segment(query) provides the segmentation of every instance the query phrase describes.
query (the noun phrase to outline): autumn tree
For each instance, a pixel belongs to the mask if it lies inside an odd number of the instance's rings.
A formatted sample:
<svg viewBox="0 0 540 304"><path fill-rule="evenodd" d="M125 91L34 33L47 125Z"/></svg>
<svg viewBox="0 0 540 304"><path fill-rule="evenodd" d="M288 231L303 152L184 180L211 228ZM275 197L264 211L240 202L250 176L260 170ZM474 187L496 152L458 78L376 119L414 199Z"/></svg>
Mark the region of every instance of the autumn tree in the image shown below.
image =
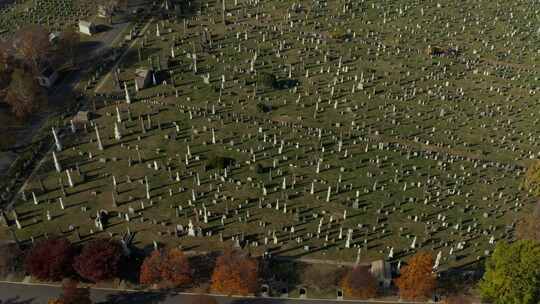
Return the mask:
<svg viewBox="0 0 540 304"><path fill-rule="evenodd" d="M399 293L401 298L409 300L419 300L429 298L431 297L436 287L436 278L433 272L433 267L434 263L432 255L426 252L420 252L410 258L407 265L400 269L400 276L395 281L395 282L399 289Z"/></svg>
<svg viewBox="0 0 540 304"><path fill-rule="evenodd" d="M123 254L121 245L117 241L110 239L99 239L87 243L83 248L81 254L75 258L74 267L78 274L83 278L93 282L98 282L114 278L118 276L120 271L120 264Z"/></svg>
<svg viewBox="0 0 540 304"><path fill-rule="evenodd" d="M29 25L22 28L15 33L14 46L15 49L21 58L26 61L36 76L39 71L40 66L45 59L51 54L52 48L49 38L49 33L42 25Z"/></svg>
<svg viewBox="0 0 540 304"><path fill-rule="evenodd" d="M529 240L520 240L512 244L508 244L504 242L499 242L496 247L491 257L486 260L486 270L482 279L478 285L480 293L485 300L495 304L511 303L534 304L539 303L540 299L540 245L538 242Z"/></svg>
<svg viewBox="0 0 540 304"><path fill-rule="evenodd" d="M140 274L140 282L143 284L155 284L165 282L175 287L184 286L192 282L192 272L187 258L181 250L174 248L167 251L160 251L156 250L152 252L152 254L145 259L141 267Z"/></svg>
<svg viewBox="0 0 540 304"><path fill-rule="evenodd" d="M92 304L90 297L90 290L87 288L78 288L78 281L70 279L65 279L62 285L63 290L62 295L60 298L63 304Z"/></svg>
<svg viewBox="0 0 540 304"><path fill-rule="evenodd" d="M141 284L150 285L159 283L161 280L161 268L163 261L162 252L158 250L154 250L150 255L146 257L141 266L139 280Z"/></svg>
<svg viewBox="0 0 540 304"><path fill-rule="evenodd" d="M19 248L17 244L13 243L6 243L1 245L0 246L0 276L5 276L10 273L14 273L18 272L22 270L23 262L23 252Z"/></svg>
<svg viewBox="0 0 540 304"><path fill-rule="evenodd" d="M161 275L164 280L176 287L184 286L192 282L192 278L191 269L187 258L181 250L174 248L168 251L162 264L161 269Z"/></svg>
<svg viewBox="0 0 540 304"><path fill-rule="evenodd" d="M226 294L236 294L245 295L255 292L257 288L258 270L258 265L256 260L245 255L242 252L230 249L226 249L224 253L217 258L216 265L213 272L211 280L211 288L214 292Z"/></svg>
<svg viewBox="0 0 540 304"><path fill-rule="evenodd" d="M519 221L516 227L516 234L519 239L526 240L531 240L540 241L540 201L538 201L535 206L532 212L527 213L523 215Z"/></svg>
<svg viewBox="0 0 540 304"><path fill-rule="evenodd" d="M40 280L47 280L58 281L65 277L69 276L73 273L72 262L76 252L71 243L66 238L56 238L54 239L48 239L37 243L32 247L25 260L25 268L28 273Z"/></svg>
<svg viewBox="0 0 540 304"><path fill-rule="evenodd" d="M15 116L22 119L30 115L46 103L46 94L43 88L38 84L36 79L29 73L22 69L16 69L11 75L11 80L7 91L6 102L10 107Z"/></svg>
<svg viewBox="0 0 540 304"><path fill-rule="evenodd" d="M378 283L375 277L371 273L367 267L361 266L356 266L347 273L342 282L342 287L344 292L346 296L354 298L365 299L373 298L376 296L378 288Z"/></svg>

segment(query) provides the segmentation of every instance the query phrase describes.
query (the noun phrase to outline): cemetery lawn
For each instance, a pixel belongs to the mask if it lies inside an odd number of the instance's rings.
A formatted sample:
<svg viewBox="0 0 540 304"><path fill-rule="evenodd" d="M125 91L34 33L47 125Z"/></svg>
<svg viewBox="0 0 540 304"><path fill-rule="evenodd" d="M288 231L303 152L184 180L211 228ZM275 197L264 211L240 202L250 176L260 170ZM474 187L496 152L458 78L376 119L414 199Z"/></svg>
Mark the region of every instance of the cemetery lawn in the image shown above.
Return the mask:
<svg viewBox="0 0 540 304"><path fill-rule="evenodd" d="M199 252L220 250L227 244L243 246L256 256L268 251L275 255L353 263L385 258L396 264L421 249L441 254L440 269L464 266L489 256L497 241L512 239L515 224L521 214L528 211L534 199L519 187L529 160L538 157L538 105L536 94L538 51L529 45L537 42L537 29L528 21L539 5L524 1L481 0L473 2L365 1L265 1L256 6L247 0L227 1L226 26L222 24L222 11L215 1L201 0L193 15L154 21L121 62L117 80L111 76L95 98L91 92L99 77L86 90L97 106L90 121L71 130L69 117L61 128L62 151L55 151L62 170L57 172L51 154L14 206L21 229L16 228L14 213L7 213L11 229L22 242L54 234L63 235L77 242L102 237L121 237L128 231L135 234L134 245L150 249L154 243ZM134 82L137 69L153 69L156 83L136 92ZM257 80L262 72L273 74L277 80L270 88ZM442 54L427 54L429 46L442 48ZM127 103L123 85L127 86L131 102ZM99 149L96 128L104 149ZM122 138L115 138L115 124ZM69 186L67 169L74 185ZM2 237L10 235L4 227Z"/></svg>

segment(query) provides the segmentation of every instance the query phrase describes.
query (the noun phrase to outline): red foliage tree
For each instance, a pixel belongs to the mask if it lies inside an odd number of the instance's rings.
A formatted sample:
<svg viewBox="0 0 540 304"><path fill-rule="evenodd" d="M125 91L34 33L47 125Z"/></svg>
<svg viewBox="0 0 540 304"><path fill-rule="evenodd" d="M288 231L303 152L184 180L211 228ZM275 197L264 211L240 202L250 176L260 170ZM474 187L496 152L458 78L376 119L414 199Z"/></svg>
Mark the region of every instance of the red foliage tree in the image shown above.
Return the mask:
<svg viewBox="0 0 540 304"><path fill-rule="evenodd" d="M168 252L161 267L161 274L162 278L171 284L176 287L184 286L188 284L192 283L192 279L191 270L188 260L181 250L177 249L172 249L168 251Z"/></svg>
<svg viewBox="0 0 540 304"><path fill-rule="evenodd" d="M35 244L28 254L25 260L25 268L28 273L41 280L50 280L57 281L72 274L73 273L72 262L76 252L73 246L67 239L61 238L57 238L55 239L48 239Z"/></svg>
<svg viewBox="0 0 540 304"><path fill-rule="evenodd" d="M141 284L145 284L147 285L160 283L161 279L161 268L163 260L162 252L158 250L154 250L151 255L145 258L141 267L140 272L139 279Z"/></svg>
<svg viewBox="0 0 540 304"><path fill-rule="evenodd" d="M107 239L103 239L99 240L95 240L88 243L84 246L80 255L75 258L74 268L81 277L93 282L97 282L107 280L115 277L119 275L120 264L122 257L122 248L118 241Z"/></svg>
<svg viewBox="0 0 540 304"><path fill-rule="evenodd" d="M434 263L432 255L426 252L420 252L415 255L408 261L408 265L401 268L400 275L395 281L395 282L399 289L400 297L407 300L420 300L430 298L436 287L436 278L433 272L433 267Z"/></svg>
<svg viewBox="0 0 540 304"><path fill-rule="evenodd" d="M256 260L247 256L241 252L230 249L226 249L224 253L217 259L211 280L211 288L214 292L229 294L237 294L244 295L255 292L257 288L258 270L258 265Z"/></svg>
<svg viewBox="0 0 540 304"><path fill-rule="evenodd" d="M375 277L371 273L367 267L357 266L350 271L344 278L342 283L342 287L344 291L346 296L350 297L363 299L367 299L375 297L377 293L378 283Z"/></svg>

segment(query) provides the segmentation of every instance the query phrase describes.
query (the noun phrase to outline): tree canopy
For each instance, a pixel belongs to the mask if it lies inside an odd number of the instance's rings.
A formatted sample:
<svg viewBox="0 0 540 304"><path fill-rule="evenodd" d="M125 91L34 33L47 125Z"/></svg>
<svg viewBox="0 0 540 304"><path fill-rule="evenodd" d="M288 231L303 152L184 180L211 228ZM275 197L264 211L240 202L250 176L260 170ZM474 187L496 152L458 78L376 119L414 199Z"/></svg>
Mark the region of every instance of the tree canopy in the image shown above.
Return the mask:
<svg viewBox="0 0 540 304"><path fill-rule="evenodd" d="M523 185L527 191L531 192L532 194L536 196L540 196L540 161L536 160L530 164L527 170L523 184Z"/></svg>
<svg viewBox="0 0 540 304"><path fill-rule="evenodd" d="M140 282L143 284L155 284L164 282L175 287L180 287L192 283L192 272L187 258L181 250L174 248L167 251L160 251L156 250L152 252L152 254L145 259L141 267L140 274Z"/></svg>
<svg viewBox="0 0 540 304"><path fill-rule="evenodd" d="M49 39L49 33L43 26L32 24L18 30L15 36L14 47L18 55L28 63L29 67L33 70L35 75L39 72L39 68L43 61L45 61L52 52L52 45Z"/></svg>
<svg viewBox="0 0 540 304"><path fill-rule="evenodd" d="M46 95L43 88L38 84L36 79L31 74L26 72L22 69L15 69L11 76L11 80L8 88L7 89L6 103L11 106L13 114L19 118L23 118L28 116L33 113L43 105L46 101Z"/></svg>
<svg viewBox="0 0 540 304"><path fill-rule="evenodd" d="M141 284L149 285L152 284L158 284L161 280L161 266L163 262L162 252L158 250L154 250L150 255L146 257L141 266L139 279Z"/></svg>
<svg viewBox="0 0 540 304"><path fill-rule="evenodd" d="M84 246L80 255L75 258L74 268L81 277L93 282L98 282L114 278L118 276L120 271L120 264L122 257L122 250L121 245L116 241L107 239L99 240L100 239L89 242Z"/></svg>
<svg viewBox="0 0 540 304"><path fill-rule="evenodd" d="M273 74L265 72L262 72L257 75L257 83L262 86L268 88L272 88L276 87L277 83L277 79L276 78Z"/></svg>
<svg viewBox="0 0 540 304"><path fill-rule="evenodd" d="M161 272L162 278L172 285L176 287L184 286L190 284L192 281L191 269L187 258L181 250L175 248L169 250L166 255L164 261L161 267Z"/></svg>
<svg viewBox="0 0 540 304"><path fill-rule="evenodd" d="M29 252L25 260L25 268L28 273L41 280L48 280L57 281L69 276L73 273L72 262L76 252L71 243L66 238L58 238L54 239L49 239L36 243Z"/></svg>
<svg viewBox="0 0 540 304"><path fill-rule="evenodd" d="M355 298L366 299L373 298L377 295L378 283L375 277L369 271L368 267L357 266L350 271L344 278L342 283L342 287L346 296Z"/></svg>
<svg viewBox="0 0 540 304"><path fill-rule="evenodd" d="M538 201L534 207L533 212L525 213L520 219L516 227L516 234L519 239L540 241L540 201Z"/></svg>
<svg viewBox="0 0 540 304"><path fill-rule="evenodd" d="M258 270L258 264L256 260L247 256L239 251L228 249L217 259L215 268L212 275L211 284L212 291L225 294L236 294L245 295L255 292L257 288Z"/></svg>
<svg viewBox="0 0 540 304"><path fill-rule="evenodd" d="M426 252L420 252L409 259L408 264L400 269L400 276L394 281L399 289L400 297L407 300L423 300L431 297L436 287L436 278L433 269L434 262L431 254Z"/></svg>
<svg viewBox="0 0 540 304"><path fill-rule="evenodd" d="M486 271L478 286L482 297L490 301L495 304L511 303L530 304L540 302L540 245L536 241L526 240L521 240L512 244L502 243L498 243L492 256L486 262Z"/></svg>

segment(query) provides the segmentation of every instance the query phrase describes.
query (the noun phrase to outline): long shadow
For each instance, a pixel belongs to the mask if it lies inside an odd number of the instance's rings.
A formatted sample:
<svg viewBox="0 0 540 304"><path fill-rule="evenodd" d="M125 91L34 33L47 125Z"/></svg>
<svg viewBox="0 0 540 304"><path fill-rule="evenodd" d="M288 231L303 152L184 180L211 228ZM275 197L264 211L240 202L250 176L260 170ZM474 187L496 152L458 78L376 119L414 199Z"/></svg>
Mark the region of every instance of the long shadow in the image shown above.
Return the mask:
<svg viewBox="0 0 540 304"><path fill-rule="evenodd" d="M4 301L1 301L0 299L0 304L28 304L35 303L33 298L25 300L20 300L18 295L16 297L8 299Z"/></svg>
<svg viewBox="0 0 540 304"><path fill-rule="evenodd" d="M131 292L129 293L121 293L109 295L107 296L105 301L95 303L97 304L149 304L158 303L162 302L166 300L169 294L162 292Z"/></svg>

